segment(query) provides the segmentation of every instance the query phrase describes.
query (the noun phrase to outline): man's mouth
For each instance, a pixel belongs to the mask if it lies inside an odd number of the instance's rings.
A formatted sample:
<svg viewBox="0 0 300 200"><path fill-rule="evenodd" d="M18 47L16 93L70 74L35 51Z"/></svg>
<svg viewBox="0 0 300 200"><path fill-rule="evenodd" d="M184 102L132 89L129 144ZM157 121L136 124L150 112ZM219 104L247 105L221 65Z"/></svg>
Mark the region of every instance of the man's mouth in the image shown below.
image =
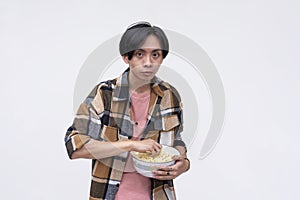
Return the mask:
<svg viewBox="0 0 300 200"><path fill-rule="evenodd" d="M149 76L153 74L153 72L149 71L145 71L147 72L142 72L144 75Z"/></svg>

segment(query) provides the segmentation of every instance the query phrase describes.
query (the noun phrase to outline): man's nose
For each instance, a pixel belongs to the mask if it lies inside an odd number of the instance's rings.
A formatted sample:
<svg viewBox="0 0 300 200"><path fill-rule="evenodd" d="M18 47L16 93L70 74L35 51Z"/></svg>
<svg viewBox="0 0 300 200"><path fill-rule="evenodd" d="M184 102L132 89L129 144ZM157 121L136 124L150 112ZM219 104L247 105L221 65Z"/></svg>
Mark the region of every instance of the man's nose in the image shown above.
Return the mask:
<svg viewBox="0 0 300 200"><path fill-rule="evenodd" d="M151 55L146 55L145 57L144 66L147 67L151 67L152 64Z"/></svg>

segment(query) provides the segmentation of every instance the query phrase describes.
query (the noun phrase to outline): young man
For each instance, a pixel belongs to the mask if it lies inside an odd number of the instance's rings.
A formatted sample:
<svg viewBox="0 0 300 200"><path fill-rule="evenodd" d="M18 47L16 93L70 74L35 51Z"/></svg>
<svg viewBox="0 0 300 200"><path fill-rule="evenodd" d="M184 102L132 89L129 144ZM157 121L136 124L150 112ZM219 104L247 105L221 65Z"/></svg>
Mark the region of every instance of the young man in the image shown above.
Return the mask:
<svg viewBox="0 0 300 200"><path fill-rule="evenodd" d="M161 29L146 22L139 22L128 27L121 39L119 47L120 53L125 63L129 65L127 69L119 78L99 83L80 106L76 115L72 126L68 129L65 139L66 148L71 159L82 158L92 159L92 180L90 192L90 200L103 199L129 200L170 199L176 199L172 180L189 169L189 161L186 157L186 147L181 138L181 133L183 128L182 119L182 106L179 94L172 86L155 76L169 50L169 44L165 34ZM176 162L173 166L161 168L153 172L154 178L145 177L135 171L129 151L158 153L162 144L172 146L179 150L181 155L175 158Z"/></svg>

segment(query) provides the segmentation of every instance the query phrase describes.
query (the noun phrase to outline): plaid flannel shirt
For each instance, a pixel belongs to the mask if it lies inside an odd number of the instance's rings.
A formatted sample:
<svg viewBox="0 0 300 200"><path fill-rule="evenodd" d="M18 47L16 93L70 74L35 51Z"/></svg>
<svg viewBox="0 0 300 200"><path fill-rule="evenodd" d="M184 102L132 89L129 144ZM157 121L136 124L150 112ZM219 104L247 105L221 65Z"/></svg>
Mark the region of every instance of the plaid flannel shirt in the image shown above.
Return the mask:
<svg viewBox="0 0 300 200"><path fill-rule="evenodd" d="M128 86L128 81L129 67L121 76L115 79L102 82L96 86L80 106L77 112L72 125L68 130L65 137L65 143L70 159L73 152L79 149L88 142L91 138L96 140L114 142L119 141L123 141L131 139L133 132L133 124L130 113L130 102ZM151 86L150 102L149 107L146 127L143 134L142 139L150 138L162 144L170 146L182 146L186 149L185 143L182 141L181 134L183 128L182 113L182 106L179 94L172 86L156 77L154 77ZM90 200L98 200L103 199L112 200L117 192L125 166L128 152L115 156L98 160L92 159L92 178L90 190ZM176 199L172 180L163 180L151 179L151 199L158 200L162 200L166 199L171 200Z"/></svg>

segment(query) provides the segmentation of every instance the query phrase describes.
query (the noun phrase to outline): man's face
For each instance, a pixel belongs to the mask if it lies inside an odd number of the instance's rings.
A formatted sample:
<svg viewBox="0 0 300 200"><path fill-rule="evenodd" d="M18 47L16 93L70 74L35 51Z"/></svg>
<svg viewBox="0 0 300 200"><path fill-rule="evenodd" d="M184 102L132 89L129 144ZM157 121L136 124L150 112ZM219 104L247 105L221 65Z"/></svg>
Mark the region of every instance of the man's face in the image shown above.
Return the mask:
<svg viewBox="0 0 300 200"><path fill-rule="evenodd" d="M126 56L123 57L125 63L129 64L130 70L130 74L129 78L132 79L129 81L140 82L144 82L144 83L148 82L154 77L158 70L163 60L163 57L161 47L159 41L155 36L151 35L146 38L146 39L144 43L140 48L140 49L134 51L133 56L131 60L128 60L128 57Z"/></svg>

